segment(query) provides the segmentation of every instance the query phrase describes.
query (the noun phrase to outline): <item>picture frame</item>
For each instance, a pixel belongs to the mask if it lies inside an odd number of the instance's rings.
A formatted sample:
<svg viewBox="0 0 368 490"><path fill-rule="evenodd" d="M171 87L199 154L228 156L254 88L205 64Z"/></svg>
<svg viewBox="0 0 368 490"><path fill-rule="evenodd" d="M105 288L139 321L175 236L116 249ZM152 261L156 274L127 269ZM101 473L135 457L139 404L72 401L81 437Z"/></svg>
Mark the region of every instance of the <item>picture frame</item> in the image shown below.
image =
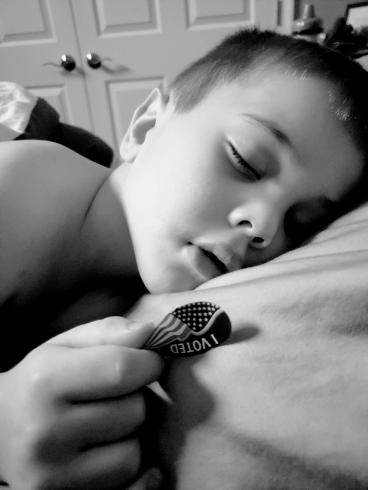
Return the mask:
<svg viewBox="0 0 368 490"><path fill-rule="evenodd" d="M355 31L359 31L363 27L368 27L368 1L363 2L358 2L347 5L345 12L345 19L346 23L352 26Z"/></svg>

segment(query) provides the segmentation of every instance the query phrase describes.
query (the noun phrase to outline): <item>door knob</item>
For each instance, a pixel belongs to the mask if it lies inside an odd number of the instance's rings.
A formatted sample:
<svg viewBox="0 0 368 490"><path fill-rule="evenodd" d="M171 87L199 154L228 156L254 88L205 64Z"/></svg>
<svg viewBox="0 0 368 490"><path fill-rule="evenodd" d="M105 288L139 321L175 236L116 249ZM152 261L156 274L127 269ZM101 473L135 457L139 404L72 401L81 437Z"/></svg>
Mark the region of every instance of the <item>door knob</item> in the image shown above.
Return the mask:
<svg viewBox="0 0 368 490"><path fill-rule="evenodd" d="M100 68L102 64L102 61L100 57L97 53L90 52L86 54L86 57L87 63L91 68L96 69Z"/></svg>
<svg viewBox="0 0 368 490"><path fill-rule="evenodd" d="M58 64L54 62L49 61L43 63L43 66L48 66L46 65L58 67L62 66L61 67L65 70L69 72L73 71L76 67L76 62L73 56L67 54L63 54L60 58L60 63Z"/></svg>
<svg viewBox="0 0 368 490"><path fill-rule="evenodd" d="M67 54L63 54L61 57L61 61L60 63L63 68L67 71L69 72L74 70L76 67L76 62L73 56Z"/></svg>

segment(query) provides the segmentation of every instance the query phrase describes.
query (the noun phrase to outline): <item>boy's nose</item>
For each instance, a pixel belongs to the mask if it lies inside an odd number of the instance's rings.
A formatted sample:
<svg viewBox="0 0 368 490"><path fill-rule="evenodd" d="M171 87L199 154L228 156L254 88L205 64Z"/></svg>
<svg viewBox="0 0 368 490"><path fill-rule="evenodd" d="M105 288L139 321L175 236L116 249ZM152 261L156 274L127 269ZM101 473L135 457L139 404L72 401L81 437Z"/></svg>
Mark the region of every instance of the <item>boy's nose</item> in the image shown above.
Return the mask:
<svg viewBox="0 0 368 490"><path fill-rule="evenodd" d="M234 208L229 215L228 219L231 226L234 227L240 227L249 239L249 244L255 248L265 248L272 242L279 228L281 219L281 214L274 205L268 204L270 205L249 206L245 205Z"/></svg>

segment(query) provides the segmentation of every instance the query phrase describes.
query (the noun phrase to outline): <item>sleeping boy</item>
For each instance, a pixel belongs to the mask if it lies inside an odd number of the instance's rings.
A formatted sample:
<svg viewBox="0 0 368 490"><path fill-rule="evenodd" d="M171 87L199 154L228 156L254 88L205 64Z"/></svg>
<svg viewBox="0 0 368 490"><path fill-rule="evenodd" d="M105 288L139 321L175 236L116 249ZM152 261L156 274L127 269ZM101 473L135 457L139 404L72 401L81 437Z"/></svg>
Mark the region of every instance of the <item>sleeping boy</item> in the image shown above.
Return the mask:
<svg viewBox="0 0 368 490"><path fill-rule="evenodd" d="M0 476L14 489L48 488L122 488L136 479L141 467L140 430L146 418L142 388L159 377L163 362L157 354L140 349L153 327L118 318L146 289L152 293L190 290L219 275L265 262L296 246L361 199L366 178L367 132L366 73L359 65L337 53L315 44L272 33L253 30L235 33L179 75L172 84L167 96L155 89L135 113L120 150L125 163L111 172L60 146L36 141L2 143L0 150L0 314L3 337L1 351L3 370L0 379Z"/></svg>

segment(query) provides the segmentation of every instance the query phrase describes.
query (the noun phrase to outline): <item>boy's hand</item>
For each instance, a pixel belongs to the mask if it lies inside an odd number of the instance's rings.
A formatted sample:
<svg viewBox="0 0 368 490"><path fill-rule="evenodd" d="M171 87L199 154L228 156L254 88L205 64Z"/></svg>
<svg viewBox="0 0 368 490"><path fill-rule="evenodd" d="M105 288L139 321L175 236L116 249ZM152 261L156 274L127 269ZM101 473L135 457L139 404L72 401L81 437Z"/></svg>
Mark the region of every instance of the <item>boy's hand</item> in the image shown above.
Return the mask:
<svg viewBox="0 0 368 490"><path fill-rule="evenodd" d="M0 475L11 487L18 490L75 488L79 489L124 488L137 476L141 462L141 457L138 431L145 419L145 404L141 388L157 379L163 367L162 359L155 353L140 349L153 327L149 324L140 324L118 317L112 317L77 327L54 338L34 350L11 370L0 375Z"/></svg>

